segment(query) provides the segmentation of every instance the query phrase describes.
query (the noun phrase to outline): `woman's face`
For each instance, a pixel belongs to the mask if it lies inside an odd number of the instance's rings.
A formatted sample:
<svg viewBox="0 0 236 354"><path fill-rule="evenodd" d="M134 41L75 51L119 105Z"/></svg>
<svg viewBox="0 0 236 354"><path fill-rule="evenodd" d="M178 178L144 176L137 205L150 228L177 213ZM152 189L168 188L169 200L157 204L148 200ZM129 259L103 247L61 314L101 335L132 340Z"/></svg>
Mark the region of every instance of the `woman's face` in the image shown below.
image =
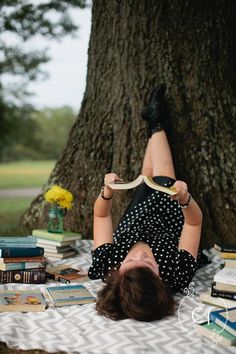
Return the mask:
<svg viewBox="0 0 236 354"><path fill-rule="evenodd" d="M158 276L159 276L159 267L155 260L151 255L146 252L142 250L140 250L136 252L129 255L130 254L128 254L122 263L119 270L122 273L130 269L140 267L146 267L150 269Z"/></svg>

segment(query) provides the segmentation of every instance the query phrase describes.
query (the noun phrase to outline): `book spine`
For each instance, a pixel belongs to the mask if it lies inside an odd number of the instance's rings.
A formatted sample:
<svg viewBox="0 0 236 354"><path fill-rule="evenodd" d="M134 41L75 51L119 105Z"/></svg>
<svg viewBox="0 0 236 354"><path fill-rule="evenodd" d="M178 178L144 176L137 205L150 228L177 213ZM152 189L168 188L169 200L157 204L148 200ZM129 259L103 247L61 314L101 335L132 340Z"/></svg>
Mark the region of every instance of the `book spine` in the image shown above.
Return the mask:
<svg viewBox="0 0 236 354"><path fill-rule="evenodd" d="M220 252L220 257L224 259L236 259L236 252Z"/></svg>
<svg viewBox="0 0 236 354"><path fill-rule="evenodd" d="M36 241L34 242L4 242L0 241L0 245L1 249L3 247L20 247L18 248L22 247L31 248L36 247Z"/></svg>
<svg viewBox="0 0 236 354"><path fill-rule="evenodd" d="M0 270L5 270L3 271L12 270L21 270L35 268L44 268L43 264L38 262L22 262L20 263L7 263L3 265L0 265Z"/></svg>
<svg viewBox="0 0 236 354"><path fill-rule="evenodd" d="M0 264L7 263L13 263L30 262L43 262L44 260L44 256L34 256L32 257L20 257L4 258L0 258Z"/></svg>
<svg viewBox="0 0 236 354"><path fill-rule="evenodd" d="M34 270L31 269L27 270L18 270L0 271L0 283L15 283L34 284L40 284L45 283L45 270L38 270L40 269Z"/></svg>
<svg viewBox="0 0 236 354"><path fill-rule="evenodd" d="M36 256L40 256L44 254L44 250L42 247L28 248L21 248L9 247L7 248L0 248L0 257L4 258L13 257L23 257L27 256L29 257Z"/></svg>
<svg viewBox="0 0 236 354"><path fill-rule="evenodd" d="M12 242L15 243L22 243L26 244L31 243L35 243L36 241L36 237L32 236L22 237L18 237L20 236L16 237L12 236L8 237L1 236L0 239L0 243L9 243L7 242L12 243Z"/></svg>
<svg viewBox="0 0 236 354"><path fill-rule="evenodd" d="M211 292L211 296L216 297L224 298L225 299L236 300L236 293L234 293L226 291L223 291L219 290L221 291L214 289L212 289ZM236 307L236 302L235 305Z"/></svg>

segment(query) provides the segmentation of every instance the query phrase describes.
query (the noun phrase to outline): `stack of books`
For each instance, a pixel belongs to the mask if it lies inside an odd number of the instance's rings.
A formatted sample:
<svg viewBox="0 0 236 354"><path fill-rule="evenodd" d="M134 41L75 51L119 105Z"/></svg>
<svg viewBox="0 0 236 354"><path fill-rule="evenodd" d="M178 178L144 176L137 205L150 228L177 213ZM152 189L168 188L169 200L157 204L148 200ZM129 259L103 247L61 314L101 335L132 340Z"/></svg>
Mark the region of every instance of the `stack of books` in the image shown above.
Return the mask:
<svg viewBox="0 0 236 354"><path fill-rule="evenodd" d="M231 308L227 308L213 311L209 312L209 321L196 325L198 333L210 339L213 343L222 345L227 346L236 346L236 307Z"/></svg>
<svg viewBox="0 0 236 354"><path fill-rule="evenodd" d="M45 283L46 275L45 268L44 249L40 247L37 247L36 238L31 236L27 236L25 237L0 237L0 283L15 283L36 284Z"/></svg>
<svg viewBox="0 0 236 354"><path fill-rule="evenodd" d="M200 300L204 303L222 308L221 309L210 312L210 321L197 325L197 329L200 334L209 338L214 342L218 341L223 345L229 346L236 345L236 245L227 245L222 243L218 243L214 245L215 252L223 262L223 268L217 272L214 276L210 291L205 293L200 294ZM213 331L217 335L212 335Z"/></svg>
<svg viewBox="0 0 236 354"><path fill-rule="evenodd" d="M223 268L214 275L213 283L211 285L211 291L207 293L203 293L200 295L200 299L202 302L210 304L221 307L231 307L236 306L236 245L227 245L222 243L218 243L214 245L215 252L222 261Z"/></svg>
<svg viewBox="0 0 236 354"><path fill-rule="evenodd" d="M36 237L37 241L37 246L43 248L45 257L57 259L62 259L70 257L73 257L76 253L75 247L76 241L81 239L81 234L79 233L68 232L58 233L53 233L43 229L32 230L32 235Z"/></svg>

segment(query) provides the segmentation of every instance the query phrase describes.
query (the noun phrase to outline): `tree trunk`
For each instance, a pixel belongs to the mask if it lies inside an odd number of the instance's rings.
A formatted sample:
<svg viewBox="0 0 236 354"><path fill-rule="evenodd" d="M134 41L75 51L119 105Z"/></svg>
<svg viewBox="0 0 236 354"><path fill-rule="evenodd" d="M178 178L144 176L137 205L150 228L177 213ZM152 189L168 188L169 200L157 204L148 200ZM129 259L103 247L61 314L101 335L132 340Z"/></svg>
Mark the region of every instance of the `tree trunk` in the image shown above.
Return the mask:
<svg viewBox="0 0 236 354"><path fill-rule="evenodd" d="M89 49L89 55L86 91L79 116L71 131L68 142L44 189L56 183L70 190L75 195L75 205L66 218L66 227L73 231L80 230L86 238L92 236L92 220L93 204L102 184L104 174L109 171L113 171L129 181L140 173L143 155L147 140L144 123L140 120L140 111L152 88L163 81L167 84L168 98L171 114L171 134L169 138L173 153L177 177L187 182L190 190L202 208L204 216L204 224L202 242L204 247L211 247L216 240L233 241L234 233L234 220L236 205L235 194L236 188L235 163L235 93L236 89L235 72L235 26L236 2L217 0L213 1L145 0L93 0L92 27ZM45 204L41 194L34 201L24 216L24 222L32 228L43 224L46 219ZM117 222L128 199L127 192L119 192L113 201L114 223Z"/></svg>

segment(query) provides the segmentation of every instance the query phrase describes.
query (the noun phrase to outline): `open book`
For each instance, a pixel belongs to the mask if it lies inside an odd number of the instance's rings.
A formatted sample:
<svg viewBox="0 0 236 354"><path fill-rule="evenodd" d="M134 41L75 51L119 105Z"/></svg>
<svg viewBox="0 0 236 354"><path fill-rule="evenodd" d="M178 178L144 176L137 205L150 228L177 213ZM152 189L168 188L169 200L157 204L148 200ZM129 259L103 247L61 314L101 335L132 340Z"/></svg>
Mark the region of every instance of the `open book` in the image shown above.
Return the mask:
<svg viewBox="0 0 236 354"><path fill-rule="evenodd" d="M165 187L156 183L153 179L153 178L149 176L139 175L136 179L130 182L119 181L115 181L107 185L112 189L116 190L120 190L131 189L136 187L139 185L144 182L145 183L151 188L170 195L175 195L177 194L175 188L173 187Z"/></svg>

